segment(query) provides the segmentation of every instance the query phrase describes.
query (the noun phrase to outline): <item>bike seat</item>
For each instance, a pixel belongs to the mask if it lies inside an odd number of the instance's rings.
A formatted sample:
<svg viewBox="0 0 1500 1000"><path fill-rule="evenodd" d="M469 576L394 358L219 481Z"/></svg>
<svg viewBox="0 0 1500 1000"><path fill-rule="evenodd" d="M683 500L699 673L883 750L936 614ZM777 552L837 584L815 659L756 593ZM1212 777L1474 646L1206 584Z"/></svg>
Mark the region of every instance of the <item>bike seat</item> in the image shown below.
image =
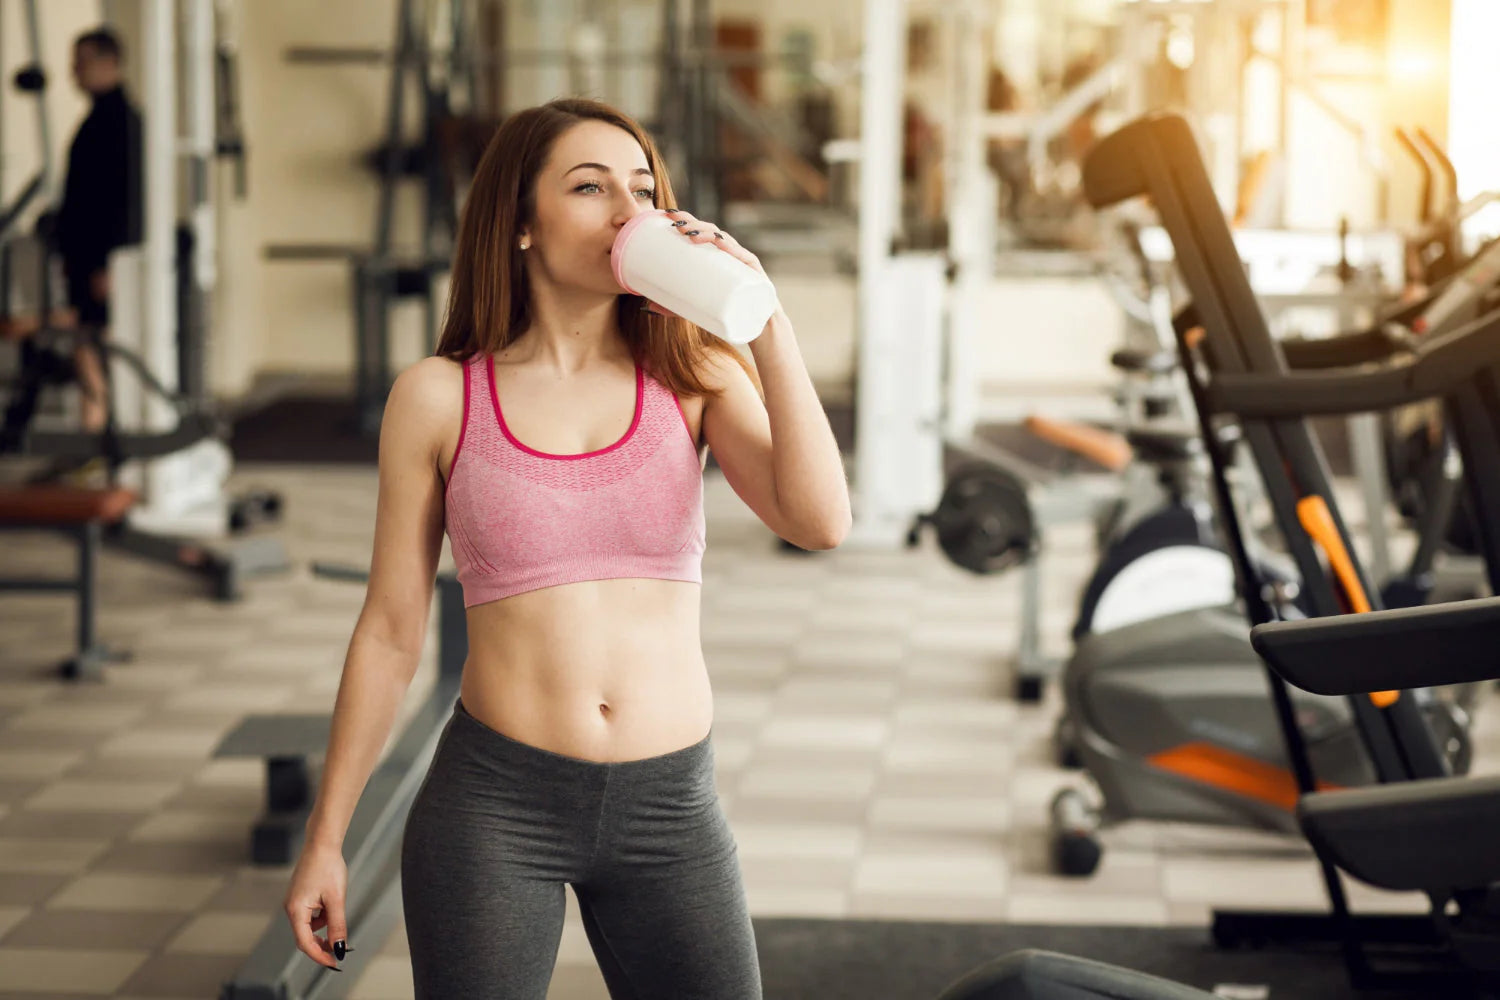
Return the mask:
<svg viewBox="0 0 1500 1000"><path fill-rule="evenodd" d="M1198 430L1186 427L1154 427L1129 429L1124 435L1137 460L1155 464L1177 461L1185 461L1200 453L1202 445Z"/></svg>
<svg viewBox="0 0 1500 1000"><path fill-rule="evenodd" d="M1119 349L1112 353L1110 360L1114 367L1125 372L1158 375L1167 374L1178 366L1178 357L1172 351L1159 351L1155 352L1131 349Z"/></svg>

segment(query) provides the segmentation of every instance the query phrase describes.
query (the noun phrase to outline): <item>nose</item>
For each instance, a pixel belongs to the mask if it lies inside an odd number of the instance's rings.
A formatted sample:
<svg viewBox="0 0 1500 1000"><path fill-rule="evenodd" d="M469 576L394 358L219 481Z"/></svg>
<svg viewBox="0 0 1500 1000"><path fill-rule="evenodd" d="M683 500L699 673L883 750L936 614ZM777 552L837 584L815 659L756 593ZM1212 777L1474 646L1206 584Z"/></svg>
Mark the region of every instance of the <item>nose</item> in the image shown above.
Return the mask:
<svg viewBox="0 0 1500 1000"><path fill-rule="evenodd" d="M633 192L627 191L617 200L613 222L616 229L621 228L634 217L644 212L653 210L654 206L648 202L636 196Z"/></svg>

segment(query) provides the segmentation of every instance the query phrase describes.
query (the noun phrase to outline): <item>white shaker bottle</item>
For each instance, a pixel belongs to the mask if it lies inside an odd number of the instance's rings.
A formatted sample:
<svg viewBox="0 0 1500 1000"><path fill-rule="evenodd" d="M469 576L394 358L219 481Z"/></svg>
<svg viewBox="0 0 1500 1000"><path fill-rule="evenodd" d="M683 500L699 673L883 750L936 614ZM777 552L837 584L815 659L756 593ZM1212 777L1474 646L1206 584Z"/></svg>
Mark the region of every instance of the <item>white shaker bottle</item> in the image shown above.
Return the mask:
<svg viewBox="0 0 1500 1000"><path fill-rule="evenodd" d="M615 279L628 293L640 295L735 345L749 343L760 334L778 306L778 295L769 279L716 246L691 242L673 225L671 216L659 209L641 213L623 225L610 252Z"/></svg>

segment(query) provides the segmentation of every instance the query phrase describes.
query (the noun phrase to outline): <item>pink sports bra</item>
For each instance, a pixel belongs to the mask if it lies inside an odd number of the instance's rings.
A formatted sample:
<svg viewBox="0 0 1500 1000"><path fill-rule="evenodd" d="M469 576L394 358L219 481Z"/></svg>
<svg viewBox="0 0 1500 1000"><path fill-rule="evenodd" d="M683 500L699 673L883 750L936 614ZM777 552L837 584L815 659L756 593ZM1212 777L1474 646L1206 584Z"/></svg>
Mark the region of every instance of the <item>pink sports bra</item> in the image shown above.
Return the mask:
<svg viewBox="0 0 1500 1000"><path fill-rule="evenodd" d="M505 422L494 379L493 358L479 354L466 363L463 424L445 490L446 528L467 607L569 582L632 577L702 582L701 560L706 546L701 460L679 401L673 392L636 366L636 407L628 432L610 447L578 455L552 455L529 448L514 437Z"/></svg>

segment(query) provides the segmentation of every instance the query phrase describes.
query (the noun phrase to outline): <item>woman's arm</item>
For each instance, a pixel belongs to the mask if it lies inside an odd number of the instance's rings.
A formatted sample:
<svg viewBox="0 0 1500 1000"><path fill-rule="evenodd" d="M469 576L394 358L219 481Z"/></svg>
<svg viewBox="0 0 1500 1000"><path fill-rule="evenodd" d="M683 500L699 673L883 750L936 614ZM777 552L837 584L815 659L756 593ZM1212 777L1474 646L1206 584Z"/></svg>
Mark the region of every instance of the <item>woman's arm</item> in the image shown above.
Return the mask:
<svg viewBox="0 0 1500 1000"><path fill-rule="evenodd" d="M847 481L837 444L802 357L789 318L779 309L750 347L764 391L764 402L743 369L725 357L710 376L722 392L705 400L702 433L730 485L758 517L779 536L805 549L831 549L843 541L852 523Z"/></svg>
<svg viewBox="0 0 1500 1000"><path fill-rule="evenodd" d="M331 734L320 787L305 829L308 844L340 848L359 797L389 736L397 712L417 668L428 622L444 523L443 486L436 463L442 434L462 420L461 369L443 358L427 358L402 373L394 383L384 412L379 447L379 488L371 571L365 601L351 638L334 709Z"/></svg>

